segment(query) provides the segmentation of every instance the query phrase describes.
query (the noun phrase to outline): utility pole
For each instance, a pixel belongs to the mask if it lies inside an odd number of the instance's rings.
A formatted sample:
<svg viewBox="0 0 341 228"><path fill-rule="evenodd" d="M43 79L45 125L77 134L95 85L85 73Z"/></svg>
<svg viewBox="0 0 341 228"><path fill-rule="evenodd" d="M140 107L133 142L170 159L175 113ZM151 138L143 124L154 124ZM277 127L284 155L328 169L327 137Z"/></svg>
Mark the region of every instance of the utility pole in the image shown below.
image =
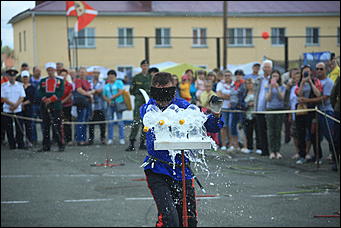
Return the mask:
<svg viewBox="0 0 341 228"><path fill-rule="evenodd" d="M227 67L227 1L224 1L223 4L223 69L225 70Z"/></svg>

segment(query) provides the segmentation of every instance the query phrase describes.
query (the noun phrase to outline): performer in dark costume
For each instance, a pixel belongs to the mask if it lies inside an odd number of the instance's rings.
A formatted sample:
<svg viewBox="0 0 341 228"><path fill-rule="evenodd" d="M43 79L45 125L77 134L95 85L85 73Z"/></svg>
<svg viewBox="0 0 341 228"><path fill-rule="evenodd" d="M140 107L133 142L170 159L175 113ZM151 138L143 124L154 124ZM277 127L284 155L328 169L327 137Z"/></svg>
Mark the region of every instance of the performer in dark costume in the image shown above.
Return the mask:
<svg viewBox="0 0 341 228"><path fill-rule="evenodd" d="M156 224L157 227L177 227L182 226L182 184L181 155L178 154L175 158L176 165L173 171L173 165L169 151L155 151L154 146L155 134L149 129L146 135L148 155L145 159L143 165L148 186L154 198L158 211L158 220ZM143 118L149 105L157 105L163 112L169 105L174 104L181 108L187 108L190 104L186 100L175 98L175 91L176 87L173 83L172 75L164 72L159 72L153 76L150 94L151 98L148 103L143 105L140 109L140 116ZM197 217L194 182L194 176L189 166L189 160L186 156L185 160L186 168L185 167L187 209L188 219L188 225L191 227L197 227ZM213 113L209 115L205 125L208 132L218 132L223 125L220 113L222 102L220 98L213 96L210 101Z"/></svg>

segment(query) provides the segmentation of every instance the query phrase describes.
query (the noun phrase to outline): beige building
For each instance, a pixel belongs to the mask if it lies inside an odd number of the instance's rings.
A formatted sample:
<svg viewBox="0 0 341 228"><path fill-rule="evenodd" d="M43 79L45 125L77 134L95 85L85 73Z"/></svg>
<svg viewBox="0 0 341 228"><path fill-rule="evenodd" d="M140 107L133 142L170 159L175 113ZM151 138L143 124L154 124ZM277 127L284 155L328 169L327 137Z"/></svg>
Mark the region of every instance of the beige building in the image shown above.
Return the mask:
<svg viewBox="0 0 341 228"><path fill-rule="evenodd" d="M67 22L64 1L47 1L37 5L34 9L25 11L13 17L10 21L14 29L14 50L18 61L15 67L19 67L22 62L26 62L31 66L37 65L43 67L45 63L50 61L61 62L67 67L98 65L123 71L139 66L140 61L146 57L145 37L149 37L149 56L151 64L169 61L180 63L187 63L211 69L218 66L218 55L220 55L220 67L223 59L223 1L120 1L114 2L88 1L87 3L98 11L98 16L78 35L88 37L79 40L75 49L75 42L71 40L70 54L71 58L69 63L67 39L67 24L69 28L69 36L73 37L73 27L76 21L76 17L69 17ZM284 61L284 36L289 37L289 61L296 60L303 58L303 53L327 51L334 52L336 56L340 56L340 2L311 1L307 2L291 2L274 1L254 2L232 1L228 3L228 17L227 22L228 34L227 63L232 64L242 64L254 61L261 61L264 56L276 60ZM261 36L263 32L268 32L272 37L264 40ZM219 37L220 52L217 51L217 37Z"/></svg>

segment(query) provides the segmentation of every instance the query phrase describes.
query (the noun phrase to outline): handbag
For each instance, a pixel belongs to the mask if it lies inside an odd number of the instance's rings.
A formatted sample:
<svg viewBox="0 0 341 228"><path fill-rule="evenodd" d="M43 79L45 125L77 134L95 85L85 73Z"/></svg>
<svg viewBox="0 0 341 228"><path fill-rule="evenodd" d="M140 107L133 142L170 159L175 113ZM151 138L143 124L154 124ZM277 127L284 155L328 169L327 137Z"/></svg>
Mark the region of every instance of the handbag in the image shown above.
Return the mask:
<svg viewBox="0 0 341 228"><path fill-rule="evenodd" d="M126 103L124 101L122 102L117 103L119 102L115 102L115 106L117 111L120 112L122 112L128 110Z"/></svg>
<svg viewBox="0 0 341 228"><path fill-rule="evenodd" d="M90 103L90 98L87 96L81 94L76 90L74 91L73 92L73 105L74 105L78 107L88 107Z"/></svg>
<svg viewBox="0 0 341 228"><path fill-rule="evenodd" d="M299 103L297 106L297 110L303 110L308 108L306 104L304 103ZM306 115L309 113L307 112L297 112L296 115Z"/></svg>
<svg viewBox="0 0 341 228"><path fill-rule="evenodd" d="M127 109L128 110L130 110L128 111L132 110L132 107L130 94L129 92L124 90L123 94L125 105L126 103Z"/></svg>

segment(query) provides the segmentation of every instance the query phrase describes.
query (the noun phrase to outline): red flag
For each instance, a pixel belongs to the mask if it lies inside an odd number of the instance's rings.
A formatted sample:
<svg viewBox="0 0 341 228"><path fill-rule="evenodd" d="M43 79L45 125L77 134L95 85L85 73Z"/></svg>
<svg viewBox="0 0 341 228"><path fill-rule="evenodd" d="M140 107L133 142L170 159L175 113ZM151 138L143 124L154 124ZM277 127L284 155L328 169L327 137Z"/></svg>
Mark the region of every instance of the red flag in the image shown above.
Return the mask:
<svg viewBox="0 0 341 228"><path fill-rule="evenodd" d="M97 11L89 5L84 1L66 1L66 12L67 16L76 16L78 17L78 21L76 22L75 27L76 32L77 32L85 28L97 15Z"/></svg>

